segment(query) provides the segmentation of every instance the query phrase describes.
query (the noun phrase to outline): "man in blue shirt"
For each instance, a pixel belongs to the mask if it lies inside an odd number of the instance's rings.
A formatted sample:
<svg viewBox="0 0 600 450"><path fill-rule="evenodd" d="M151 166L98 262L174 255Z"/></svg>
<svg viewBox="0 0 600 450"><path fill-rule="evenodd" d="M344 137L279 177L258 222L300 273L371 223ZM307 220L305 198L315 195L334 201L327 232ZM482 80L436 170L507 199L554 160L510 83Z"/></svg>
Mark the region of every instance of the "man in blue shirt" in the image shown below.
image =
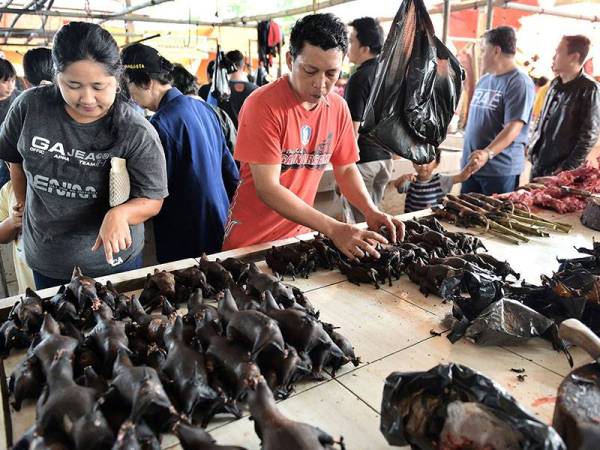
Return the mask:
<svg viewBox="0 0 600 450"><path fill-rule="evenodd" d="M133 99L141 106L155 112L150 121L157 131L165 152L169 193L160 212L154 219L157 260L161 263L193 257L198 257L204 252L208 254L217 252L221 249L230 201L234 194L239 180L239 173L228 148L216 113L206 102L183 95L178 89L172 87L172 64L161 56L155 49L141 44L134 44L124 49L122 58L128 80L128 87Z"/></svg>
<svg viewBox="0 0 600 450"><path fill-rule="evenodd" d="M470 165L475 174L462 185L462 193L476 192L488 195L513 191L518 187L520 173L524 170L525 150L534 97L534 85L529 76L517 68L515 59L516 47L516 36L513 28L504 26L487 31L484 35L482 47L482 63L484 72L475 89L469 111L468 121L465 133L462 163L462 168Z"/></svg>

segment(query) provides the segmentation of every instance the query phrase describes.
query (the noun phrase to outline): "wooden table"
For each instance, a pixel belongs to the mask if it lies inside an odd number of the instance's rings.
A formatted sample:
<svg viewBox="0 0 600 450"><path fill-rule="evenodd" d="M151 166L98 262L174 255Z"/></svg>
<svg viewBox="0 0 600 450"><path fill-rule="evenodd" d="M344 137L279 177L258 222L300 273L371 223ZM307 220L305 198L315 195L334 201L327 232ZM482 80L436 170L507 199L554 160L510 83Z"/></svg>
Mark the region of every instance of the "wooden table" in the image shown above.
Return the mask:
<svg viewBox="0 0 600 450"><path fill-rule="evenodd" d="M363 362L359 367L345 366L334 379L329 377L321 382L304 382L298 385L295 393L279 404L280 409L291 418L318 426L335 436L343 435L348 449L380 449L389 448L379 429L380 409L384 379L393 371L427 370L440 363L457 362L480 371L504 387L540 419L547 423L551 421L557 387L570 369L564 356L552 350L550 342L532 338L527 344L516 347L482 347L463 341L451 344L445 336L432 336L430 330L443 331L441 321L452 307L433 295L425 298L405 275L391 287L383 285L379 291L368 285L356 286L350 283L337 271L320 271L306 279L299 279L292 283L304 290L312 303L321 313L322 320L339 326L341 333L350 339ZM552 274L557 268L556 256L571 257L578 255L572 246L591 246L593 231L585 228L579 223L579 215L553 215L545 212L546 217L573 224L575 229L569 234L553 233L550 238L532 238L528 244L518 246L487 237L483 238L491 254L510 263L529 282L538 283L540 274ZM219 444L241 445L249 449L259 449L259 440L247 415L237 421L224 416L211 422L208 429ZM259 255L272 244L268 244L223 253L212 257ZM578 348L572 352L576 367L590 360ZM179 449L177 440L171 436L165 436L162 448ZM527 376L521 383L511 368L524 368ZM16 437L28 424L14 423ZM189 266L193 260L171 264L174 268ZM131 274L122 274L113 278L124 280L131 278ZM265 271L269 270L262 260L258 265ZM309 239L310 234L297 239ZM142 276L150 270L145 267Z"/></svg>

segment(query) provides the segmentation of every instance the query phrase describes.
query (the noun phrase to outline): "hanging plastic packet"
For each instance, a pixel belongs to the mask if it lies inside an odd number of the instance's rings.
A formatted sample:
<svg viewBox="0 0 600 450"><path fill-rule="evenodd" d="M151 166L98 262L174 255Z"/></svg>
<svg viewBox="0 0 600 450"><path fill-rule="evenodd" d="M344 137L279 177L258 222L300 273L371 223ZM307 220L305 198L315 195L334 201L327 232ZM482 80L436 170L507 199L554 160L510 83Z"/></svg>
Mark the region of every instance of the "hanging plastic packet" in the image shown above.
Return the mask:
<svg viewBox="0 0 600 450"><path fill-rule="evenodd" d="M229 71L229 63L220 49L220 45L217 45L217 50L216 54L213 78L211 88L209 93L208 102L215 105L228 101L231 94L228 75Z"/></svg>
<svg viewBox="0 0 600 450"><path fill-rule="evenodd" d="M418 164L428 163L435 159L435 150L446 137L447 129L458 105L465 73L459 62L434 34L434 29L423 0L404 0L394 19L379 60L377 73L359 132L365 140L370 140L388 150Z"/></svg>
<svg viewBox="0 0 600 450"><path fill-rule="evenodd" d="M126 165L126 160L122 158L112 157L111 160L111 166L109 178L109 205L113 207L117 206L127 201L130 196L130 180Z"/></svg>

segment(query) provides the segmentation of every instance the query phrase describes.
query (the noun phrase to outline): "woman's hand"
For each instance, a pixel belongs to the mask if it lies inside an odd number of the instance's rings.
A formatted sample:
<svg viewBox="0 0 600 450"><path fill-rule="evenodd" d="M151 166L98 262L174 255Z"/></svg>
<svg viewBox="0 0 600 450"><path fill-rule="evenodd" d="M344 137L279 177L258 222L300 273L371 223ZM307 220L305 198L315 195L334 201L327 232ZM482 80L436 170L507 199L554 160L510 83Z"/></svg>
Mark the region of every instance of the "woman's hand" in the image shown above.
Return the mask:
<svg viewBox="0 0 600 450"><path fill-rule="evenodd" d="M106 214L101 225L98 236L94 245L91 251L96 251L103 246L106 259L109 264L113 264L113 255L129 248L132 244L132 240L127 215L123 209L124 208L116 207L109 210Z"/></svg>

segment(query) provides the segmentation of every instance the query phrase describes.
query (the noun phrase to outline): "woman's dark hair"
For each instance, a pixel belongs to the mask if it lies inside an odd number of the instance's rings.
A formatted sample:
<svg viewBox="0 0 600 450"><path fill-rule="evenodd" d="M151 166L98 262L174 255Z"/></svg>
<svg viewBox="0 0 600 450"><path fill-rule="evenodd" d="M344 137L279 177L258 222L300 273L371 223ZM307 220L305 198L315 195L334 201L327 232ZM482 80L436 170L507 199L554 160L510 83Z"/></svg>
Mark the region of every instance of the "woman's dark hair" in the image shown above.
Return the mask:
<svg viewBox="0 0 600 450"><path fill-rule="evenodd" d="M25 77L30 84L34 86L39 86L42 81L52 81L54 75L52 57L52 53L50 49L41 47L32 49L26 52L23 58L23 68Z"/></svg>
<svg viewBox="0 0 600 450"><path fill-rule="evenodd" d="M109 75L113 76L119 80L123 72L118 45L111 34L96 24L85 22L72 22L62 27L56 34L53 41L52 56L55 71L60 74L68 65L83 60L90 60L102 64Z"/></svg>
<svg viewBox="0 0 600 450"><path fill-rule="evenodd" d="M347 29L344 23L337 17L330 13L319 13L305 16L297 21L294 25L291 31L289 48L291 54L294 59L300 54L306 42L323 50L338 49L345 55L348 49L348 42Z"/></svg>
<svg viewBox="0 0 600 450"><path fill-rule="evenodd" d="M441 161L442 150L439 147L435 149L435 160L437 165L439 165Z"/></svg>
<svg viewBox="0 0 600 450"><path fill-rule="evenodd" d="M484 32L484 38L490 45L499 47L502 53L510 55L516 55L516 34L514 28L507 26L501 26Z"/></svg>
<svg viewBox="0 0 600 450"><path fill-rule="evenodd" d="M7 81L11 79L15 79L16 77L16 72L14 66L6 59L1 58L0 61L0 81Z"/></svg>
<svg viewBox="0 0 600 450"><path fill-rule="evenodd" d="M381 52L384 42L383 29L377 20L371 17L364 17L353 20L349 25L355 29L356 37L362 46L367 46L373 54L377 55Z"/></svg>
<svg viewBox="0 0 600 450"><path fill-rule="evenodd" d="M174 67L171 73L173 80L173 86L177 88L181 92L185 95L195 95L198 91L198 87L196 81L196 77L188 71L180 64L174 64Z"/></svg>
<svg viewBox="0 0 600 450"><path fill-rule="evenodd" d="M110 33L96 24L85 22L70 22L59 29L54 37L52 49L52 60L56 74L63 72L70 64L85 60L89 60L101 64L108 75L115 77L119 86L123 72L118 45ZM120 114L124 101L123 97L118 93L107 115L108 121L107 125L111 136L111 142L99 148L95 147L97 143L92 144L94 151L103 151L112 147L119 139ZM57 85L55 89L57 101L64 102Z"/></svg>

